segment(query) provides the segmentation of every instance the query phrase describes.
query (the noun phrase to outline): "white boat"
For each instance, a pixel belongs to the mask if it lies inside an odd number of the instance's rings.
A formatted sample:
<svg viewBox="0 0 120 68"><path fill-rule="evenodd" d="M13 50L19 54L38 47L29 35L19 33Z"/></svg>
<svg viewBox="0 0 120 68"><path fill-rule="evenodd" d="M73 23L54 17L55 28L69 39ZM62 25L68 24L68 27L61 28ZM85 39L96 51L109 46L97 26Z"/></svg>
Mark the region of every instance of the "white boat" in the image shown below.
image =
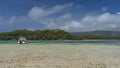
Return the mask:
<svg viewBox="0 0 120 68"><path fill-rule="evenodd" d="M27 42L26 38L22 37L21 36L18 40L18 44L25 44Z"/></svg>

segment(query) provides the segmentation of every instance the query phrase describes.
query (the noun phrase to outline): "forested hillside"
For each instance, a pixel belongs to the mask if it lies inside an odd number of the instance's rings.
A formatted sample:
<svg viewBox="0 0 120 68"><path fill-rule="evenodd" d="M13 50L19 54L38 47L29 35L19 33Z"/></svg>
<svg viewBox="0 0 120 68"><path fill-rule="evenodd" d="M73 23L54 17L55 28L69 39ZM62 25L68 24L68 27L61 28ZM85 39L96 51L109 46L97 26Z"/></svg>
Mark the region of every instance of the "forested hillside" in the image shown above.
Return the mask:
<svg viewBox="0 0 120 68"><path fill-rule="evenodd" d="M10 32L6 32L0 33L0 40L16 40L20 37L25 37L29 40L78 40L93 39L120 39L120 36L118 35L113 34L115 35L106 35L110 33L104 32L104 34L98 33L99 34L94 34L93 32L93 34L88 32L86 33L79 34L79 32L76 36L76 34L67 32L63 30L58 29L48 30L50 29L42 30L35 30L33 31L27 30L23 29L25 30L18 30Z"/></svg>
<svg viewBox="0 0 120 68"><path fill-rule="evenodd" d="M20 37L25 37L30 40L59 40L72 39L72 35L69 33L64 31L64 30L55 29L53 30L37 30L33 31L27 30L18 30L10 32L0 33L0 39L3 40L16 40Z"/></svg>

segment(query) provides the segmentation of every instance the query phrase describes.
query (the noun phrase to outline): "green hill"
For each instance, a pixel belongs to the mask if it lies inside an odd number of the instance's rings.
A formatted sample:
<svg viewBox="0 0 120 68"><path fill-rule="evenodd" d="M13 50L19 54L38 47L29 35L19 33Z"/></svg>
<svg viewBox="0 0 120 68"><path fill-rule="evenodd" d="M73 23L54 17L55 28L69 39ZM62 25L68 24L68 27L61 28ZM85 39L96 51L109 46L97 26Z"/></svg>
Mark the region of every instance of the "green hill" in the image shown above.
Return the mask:
<svg viewBox="0 0 120 68"><path fill-rule="evenodd" d="M61 40L72 39L72 35L70 33L66 32L63 30L57 29L53 29L55 30L37 30L33 31L27 30L18 30L10 32L0 33L0 40L16 40L20 37L22 36L25 37L30 40Z"/></svg>

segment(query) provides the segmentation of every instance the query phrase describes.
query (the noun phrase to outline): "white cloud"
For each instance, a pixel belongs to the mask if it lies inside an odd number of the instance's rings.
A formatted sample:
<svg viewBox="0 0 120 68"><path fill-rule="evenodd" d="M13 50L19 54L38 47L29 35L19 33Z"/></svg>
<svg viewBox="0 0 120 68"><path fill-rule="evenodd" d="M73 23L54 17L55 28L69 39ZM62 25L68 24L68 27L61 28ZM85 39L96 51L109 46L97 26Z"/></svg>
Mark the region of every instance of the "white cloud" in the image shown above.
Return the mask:
<svg viewBox="0 0 120 68"><path fill-rule="evenodd" d="M52 18L45 17L45 18L38 20L37 21L41 24L45 25L45 28L52 29L60 28L61 29L71 32L83 31L87 31L102 30L119 30L120 28L120 15L118 11L116 14L106 13L101 14L97 15L87 15L83 18L81 20L77 21L73 19L72 14L68 13L67 13L55 18L54 17ZM27 22L28 20L30 21L34 21L32 20L31 20L26 16L19 18L19 19L14 16L10 18L9 23L20 22ZM0 18L0 22L3 22L3 20L5 24L7 21L4 21L1 16ZM29 29L31 29L30 27Z"/></svg>
<svg viewBox="0 0 120 68"><path fill-rule="evenodd" d="M104 14L94 15L88 15L81 19L82 20L77 21L73 19L72 20L72 15L70 14L66 14L62 15L57 18L47 18L43 20L40 20L40 22L41 22L47 27L45 28L52 29L58 28L63 29L67 31L73 32L82 31L87 31L102 30L119 30L120 28L120 14L116 13L117 14L106 13L102 13Z"/></svg>
<svg viewBox="0 0 120 68"><path fill-rule="evenodd" d="M15 23L16 19L16 17L14 16L12 16L9 21L9 23Z"/></svg>
<svg viewBox="0 0 120 68"><path fill-rule="evenodd" d="M72 14L67 13L67 14L62 15L56 20L65 20L71 18Z"/></svg>
<svg viewBox="0 0 120 68"><path fill-rule="evenodd" d="M108 9L108 7L104 7L100 10L105 11L109 10Z"/></svg>
<svg viewBox="0 0 120 68"><path fill-rule="evenodd" d="M81 23L76 21L72 21L68 23L67 23L60 28L68 31L74 31L79 30L81 30L79 29L83 27Z"/></svg>
<svg viewBox="0 0 120 68"><path fill-rule="evenodd" d="M116 14L120 15L120 12L116 13Z"/></svg>
<svg viewBox="0 0 120 68"><path fill-rule="evenodd" d="M120 26L120 15L118 14L104 13L103 14L97 15L88 15L83 18L80 22L83 26L82 29L78 30L81 31L88 31L101 30L119 30ZM71 30L70 28L69 30Z"/></svg>
<svg viewBox="0 0 120 68"><path fill-rule="evenodd" d="M38 7L34 7L30 10L26 16L22 16L18 18L17 16L17 18L14 16L9 19L11 20L5 21L3 20L1 16L0 19L0 23L4 21L5 23L9 21L9 23L19 22L19 23L23 22L21 23L30 22L36 22L45 26L44 28L53 29L59 28L64 30L72 32L83 31L87 31L102 30L119 30L120 28L120 12L118 12L115 14L114 14L107 12L102 14L96 15L87 15L79 20L79 21L74 19L77 17L72 17L72 14L70 13L61 13L61 11L63 11L69 7L72 7L73 5L73 3L69 3L67 4L61 5L57 5L51 8L44 8ZM58 13L62 14L60 16L59 14L55 17L53 17L52 14L56 14ZM103 7L102 10L105 11L108 9L105 7ZM27 25L32 25L28 23L27 23ZM31 29L33 30L33 28L28 28Z"/></svg>
<svg viewBox="0 0 120 68"><path fill-rule="evenodd" d="M40 20L40 23L41 21L44 25L45 23L46 28L55 29L56 28L60 28L68 22L72 16L72 14L65 14L63 15L62 15L56 18L47 18L43 20Z"/></svg>
<svg viewBox="0 0 120 68"><path fill-rule="evenodd" d="M46 28L48 28L52 29L53 28L59 28L63 26L63 25L67 23L64 22L66 22L71 18L72 14L65 12L66 13L62 13L61 12L66 10L67 9L71 8L73 5L73 3L66 3L68 4L60 5L56 5L50 8L44 8L38 7L34 7L29 11L27 15L18 17L14 16L12 16L8 19L4 19L4 21L1 16L0 19L0 24L2 22L7 24L11 26L13 26L13 28L16 28L15 24L16 25L22 23L24 24L20 26L27 26L24 28L28 29L26 28L30 29L34 29L32 28L27 27L32 24L31 23L35 22L36 23L42 25L44 25L46 30ZM59 16L53 17L53 16L52 14L56 14ZM40 28L39 26L38 30ZM60 15L57 14L59 14L60 12Z"/></svg>
<svg viewBox="0 0 120 68"><path fill-rule="evenodd" d="M34 7L29 11L28 15L31 19L36 20L41 19L39 18L45 17L49 15L57 13L65 9L66 8L70 7L74 4L73 3L70 3L62 5L57 5L51 8L47 8L47 9L39 7Z"/></svg>

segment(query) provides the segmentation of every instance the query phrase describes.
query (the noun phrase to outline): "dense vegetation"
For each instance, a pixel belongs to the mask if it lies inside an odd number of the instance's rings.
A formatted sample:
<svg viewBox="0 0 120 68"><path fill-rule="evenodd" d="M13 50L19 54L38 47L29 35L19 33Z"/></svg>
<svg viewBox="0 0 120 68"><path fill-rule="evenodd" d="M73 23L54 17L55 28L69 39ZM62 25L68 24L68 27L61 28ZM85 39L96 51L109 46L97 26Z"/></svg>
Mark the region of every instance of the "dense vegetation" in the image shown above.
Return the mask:
<svg viewBox="0 0 120 68"><path fill-rule="evenodd" d="M18 30L11 32L0 33L0 39L3 40L16 40L20 37L25 37L30 40L61 40L68 39L72 39L72 35L69 33L64 31L64 30L55 29L53 30L37 30L33 31L27 30Z"/></svg>
<svg viewBox="0 0 120 68"><path fill-rule="evenodd" d="M32 31L28 30L18 30L10 32L6 32L0 33L0 40L16 40L20 37L25 37L29 40L76 40L91 39L120 39L120 36L111 36L97 35L84 35L86 34L80 35L74 35L70 33L66 32L63 30L58 29L50 30L46 29L48 30L36 30Z"/></svg>

